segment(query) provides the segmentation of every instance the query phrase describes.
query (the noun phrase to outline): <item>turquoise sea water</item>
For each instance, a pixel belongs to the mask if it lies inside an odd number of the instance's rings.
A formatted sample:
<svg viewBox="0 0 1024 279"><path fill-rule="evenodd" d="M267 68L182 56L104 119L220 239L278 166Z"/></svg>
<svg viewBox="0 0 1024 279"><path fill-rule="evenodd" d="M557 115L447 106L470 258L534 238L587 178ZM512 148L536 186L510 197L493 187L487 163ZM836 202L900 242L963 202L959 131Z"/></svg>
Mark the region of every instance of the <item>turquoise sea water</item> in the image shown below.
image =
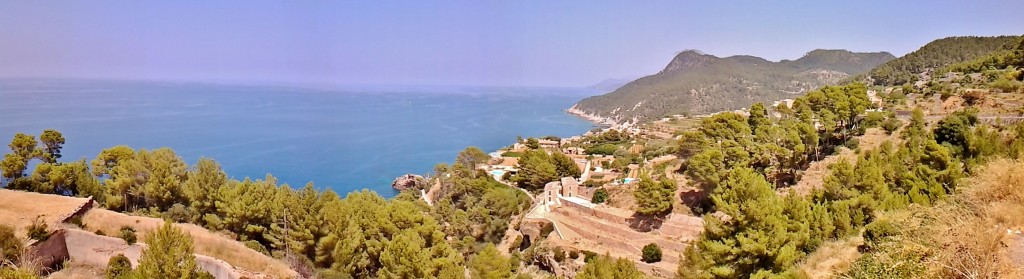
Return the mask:
<svg viewBox="0 0 1024 279"><path fill-rule="evenodd" d="M387 196L395 195L389 184L395 177L407 173L428 174L436 163L452 161L457 152L468 146L477 146L489 152L512 143L517 136L572 136L594 128L592 124L562 112L576 101L595 92L579 89L551 88L475 88L465 87L387 88L383 87L337 90L305 89L281 87L142 82L25 80L1 80L0 85L0 139L6 144L18 131L37 135L44 129L57 129L65 135L64 161L95 157L103 148L124 144L136 148L171 147L191 165L201 156L216 159L231 177L241 179L245 177L262 178L268 173L297 188L311 181L319 188L330 188L341 194L366 187Z"/></svg>

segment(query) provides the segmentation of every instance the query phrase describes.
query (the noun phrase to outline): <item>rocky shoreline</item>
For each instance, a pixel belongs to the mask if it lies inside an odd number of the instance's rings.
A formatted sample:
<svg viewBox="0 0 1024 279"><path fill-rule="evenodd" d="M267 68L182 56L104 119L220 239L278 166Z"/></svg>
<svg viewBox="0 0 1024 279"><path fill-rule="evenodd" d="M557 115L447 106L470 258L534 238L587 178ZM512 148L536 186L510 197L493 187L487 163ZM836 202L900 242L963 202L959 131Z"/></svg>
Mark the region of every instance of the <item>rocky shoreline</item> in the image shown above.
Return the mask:
<svg viewBox="0 0 1024 279"><path fill-rule="evenodd" d="M588 113L578 108L578 104L574 104L573 106L564 111L568 113L599 125L615 126L619 124L616 120L609 117L604 117L597 115Z"/></svg>

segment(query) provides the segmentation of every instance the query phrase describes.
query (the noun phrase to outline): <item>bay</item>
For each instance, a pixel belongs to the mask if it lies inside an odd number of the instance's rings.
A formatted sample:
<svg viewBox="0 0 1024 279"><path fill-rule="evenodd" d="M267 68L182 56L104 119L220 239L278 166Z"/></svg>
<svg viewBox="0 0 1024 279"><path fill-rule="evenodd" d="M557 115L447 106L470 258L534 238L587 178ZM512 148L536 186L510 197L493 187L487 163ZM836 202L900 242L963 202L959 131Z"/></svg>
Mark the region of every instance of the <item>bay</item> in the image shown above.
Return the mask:
<svg viewBox="0 0 1024 279"><path fill-rule="evenodd" d="M149 149L169 146L191 165L201 157L213 158L234 178L263 178L269 173L282 182L298 188L311 181L318 188L329 188L340 194L366 188L390 197L397 193L389 185L394 178L405 173L427 174L437 163L451 162L459 151L468 146L476 146L489 152L512 143L517 136L536 137L551 135L565 137L581 134L595 127L591 123L562 112L578 100L598 92L571 88L460 87L419 87L373 86L320 89L277 86L250 86L189 83L18 79L0 81L0 138L5 144L18 132L38 135L43 129L58 129L66 138L62 162L95 157L102 149L118 145Z"/></svg>

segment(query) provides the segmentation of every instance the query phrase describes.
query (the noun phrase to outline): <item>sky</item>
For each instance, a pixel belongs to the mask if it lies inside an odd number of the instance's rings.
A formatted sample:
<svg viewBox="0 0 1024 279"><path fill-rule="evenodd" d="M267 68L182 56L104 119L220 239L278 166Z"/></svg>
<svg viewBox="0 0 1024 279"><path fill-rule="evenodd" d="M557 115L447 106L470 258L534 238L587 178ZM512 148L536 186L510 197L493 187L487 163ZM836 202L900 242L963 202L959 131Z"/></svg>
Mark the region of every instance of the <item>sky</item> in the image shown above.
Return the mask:
<svg viewBox="0 0 1024 279"><path fill-rule="evenodd" d="M808 51L821 48L870 52L887 51L899 57L933 40L948 36L971 35L1024 35L1024 1L577 1L154 1L120 0L24 1L0 1L0 78L58 78L337 85L461 85L484 86L587 86L609 78L635 78L658 72L681 50L696 49L721 57L740 54L759 56L771 60L796 59Z"/></svg>

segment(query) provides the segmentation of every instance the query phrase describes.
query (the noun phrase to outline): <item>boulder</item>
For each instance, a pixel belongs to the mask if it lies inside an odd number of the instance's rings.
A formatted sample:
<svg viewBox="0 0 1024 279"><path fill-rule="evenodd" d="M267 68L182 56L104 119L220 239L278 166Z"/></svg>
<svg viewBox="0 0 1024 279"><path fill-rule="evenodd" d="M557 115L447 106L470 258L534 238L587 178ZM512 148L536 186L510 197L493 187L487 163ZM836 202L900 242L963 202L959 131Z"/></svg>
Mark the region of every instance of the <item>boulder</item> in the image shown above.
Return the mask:
<svg viewBox="0 0 1024 279"><path fill-rule="evenodd" d="M400 191L403 191L409 189L424 189L426 185L424 177L419 175L411 174L406 174L396 178L392 183L392 187Z"/></svg>

